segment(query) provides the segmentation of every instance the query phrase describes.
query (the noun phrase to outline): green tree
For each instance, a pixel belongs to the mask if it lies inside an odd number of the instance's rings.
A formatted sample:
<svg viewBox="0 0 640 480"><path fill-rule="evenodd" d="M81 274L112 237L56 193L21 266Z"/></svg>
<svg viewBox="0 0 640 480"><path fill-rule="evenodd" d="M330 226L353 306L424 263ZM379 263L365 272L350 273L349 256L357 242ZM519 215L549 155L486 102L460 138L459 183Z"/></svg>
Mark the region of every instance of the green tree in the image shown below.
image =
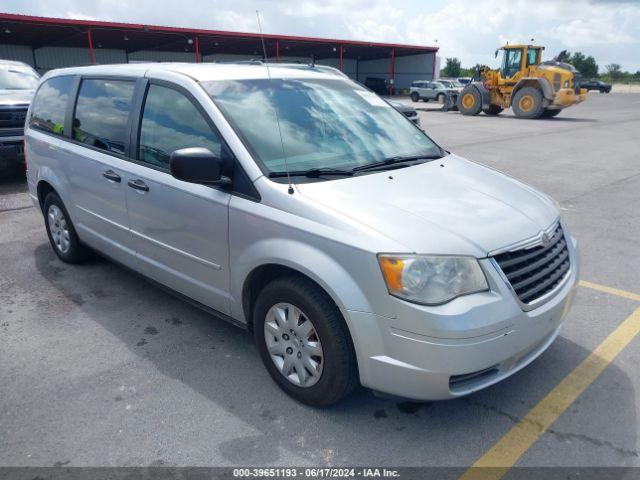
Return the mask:
<svg viewBox="0 0 640 480"><path fill-rule="evenodd" d="M576 52L568 58L568 62L576 68L581 73L584 78L593 78L598 76L598 72L599 68L595 60L592 56L586 56L580 52Z"/></svg>
<svg viewBox="0 0 640 480"><path fill-rule="evenodd" d="M607 72L607 76L612 80L610 81L615 81L621 79L624 75L619 64L612 63L612 64L607 65L605 68Z"/></svg>
<svg viewBox="0 0 640 480"><path fill-rule="evenodd" d="M572 65L581 73L584 78L592 78L597 77L599 68L595 60L592 56L586 56L580 52L576 52L572 54L567 50L562 50L555 58L556 61L561 62L568 63Z"/></svg>
<svg viewBox="0 0 640 480"><path fill-rule="evenodd" d="M440 74L444 77L453 77L455 78L460 76L461 68L461 63L458 58L452 57L454 58L446 58L446 65Z"/></svg>

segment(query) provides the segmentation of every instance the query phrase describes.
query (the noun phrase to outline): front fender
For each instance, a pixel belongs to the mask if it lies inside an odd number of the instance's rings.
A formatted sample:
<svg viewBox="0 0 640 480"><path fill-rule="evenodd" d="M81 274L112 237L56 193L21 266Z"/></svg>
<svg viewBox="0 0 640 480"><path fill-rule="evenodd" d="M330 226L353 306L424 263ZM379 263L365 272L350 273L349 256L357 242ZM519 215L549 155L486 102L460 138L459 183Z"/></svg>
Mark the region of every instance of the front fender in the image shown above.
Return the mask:
<svg viewBox="0 0 640 480"><path fill-rule="evenodd" d="M553 88L549 82L546 78L534 77L524 77L518 81L518 82L514 87L511 97L513 98L517 92L519 90L525 86L529 85L534 84L538 85L541 90L543 94L544 99L551 101L554 99L554 92Z"/></svg>
<svg viewBox="0 0 640 480"><path fill-rule="evenodd" d="M264 265L273 264L288 267L305 275L322 287L342 311L353 310L372 312L374 307L359 284L340 262L320 249L300 241L282 238L266 238L253 243L236 257L231 259L231 294L232 300L231 311L234 318L244 322L248 322L242 306L242 294L245 283L254 270ZM377 262L374 255L370 254L370 262ZM379 271L379 282L383 282Z"/></svg>

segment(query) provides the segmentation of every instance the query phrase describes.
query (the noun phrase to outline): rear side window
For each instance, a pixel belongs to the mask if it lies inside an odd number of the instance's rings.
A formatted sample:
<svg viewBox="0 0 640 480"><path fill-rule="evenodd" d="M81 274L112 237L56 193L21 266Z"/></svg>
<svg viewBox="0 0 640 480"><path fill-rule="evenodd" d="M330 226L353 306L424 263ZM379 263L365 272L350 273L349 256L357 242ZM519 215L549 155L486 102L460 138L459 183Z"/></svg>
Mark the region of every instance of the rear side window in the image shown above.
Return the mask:
<svg viewBox="0 0 640 480"><path fill-rule="evenodd" d="M58 135L63 135L64 131L65 115L69 95L74 82L74 77L70 76L61 76L52 78L44 82L40 87L33 102L32 111L29 123L30 127Z"/></svg>
<svg viewBox="0 0 640 480"><path fill-rule="evenodd" d="M111 153L124 154L126 141L128 135L127 124L131 108L135 84L130 81L95 79L84 79L80 87L74 115L72 136L75 140L91 146Z"/></svg>
<svg viewBox="0 0 640 480"><path fill-rule="evenodd" d="M183 94L173 89L156 85L151 85L148 91L143 112L140 133L139 160L165 169L169 169L169 159L172 152L181 148L196 147L208 148L214 155L221 157L222 144L218 135L213 132L203 116L193 103Z"/></svg>

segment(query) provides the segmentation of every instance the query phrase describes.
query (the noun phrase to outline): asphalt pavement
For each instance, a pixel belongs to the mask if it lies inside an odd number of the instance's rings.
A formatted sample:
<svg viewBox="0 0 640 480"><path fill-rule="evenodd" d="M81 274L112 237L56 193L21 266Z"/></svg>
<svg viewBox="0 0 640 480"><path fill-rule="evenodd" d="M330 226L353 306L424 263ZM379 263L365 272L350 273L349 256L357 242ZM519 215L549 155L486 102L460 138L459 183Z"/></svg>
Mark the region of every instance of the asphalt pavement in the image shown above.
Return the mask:
<svg viewBox="0 0 640 480"><path fill-rule="evenodd" d="M139 277L100 258L80 266L65 265L56 258L47 242L41 213L32 206L19 177L0 183L0 466L145 466L316 465L469 466L479 459L551 391L640 306L634 295L640 294L640 94L591 94L585 103L566 110L554 119L520 120L507 112L497 117L465 117L455 112L420 111L422 126L438 143L455 153L503 171L555 197L573 235L578 239L582 257L582 280L618 293L582 286L559 338L542 356L518 374L484 391L456 400L421 404L380 399L364 388L331 409L319 410L300 405L281 392L265 371L249 333L214 318L156 288ZM639 426L640 384L640 340L635 338L516 462L521 466L640 466Z"/></svg>

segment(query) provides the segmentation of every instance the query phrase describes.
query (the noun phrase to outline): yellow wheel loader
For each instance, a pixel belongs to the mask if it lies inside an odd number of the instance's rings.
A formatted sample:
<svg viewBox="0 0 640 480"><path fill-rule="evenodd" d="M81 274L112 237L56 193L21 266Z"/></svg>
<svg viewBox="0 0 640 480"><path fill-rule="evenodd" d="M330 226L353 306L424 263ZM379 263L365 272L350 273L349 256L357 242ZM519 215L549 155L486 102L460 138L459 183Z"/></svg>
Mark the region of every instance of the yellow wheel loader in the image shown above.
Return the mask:
<svg viewBox="0 0 640 480"><path fill-rule="evenodd" d="M588 91L580 87L580 73L571 65L555 61L541 62L543 46L524 45L506 45L496 51L496 58L502 50L501 69L495 70L484 67L476 72L472 82L466 85L458 97L458 109L464 115L476 115L482 112L488 115L497 115L511 106L517 117L526 118L554 117L564 108L583 101L586 97Z"/></svg>

